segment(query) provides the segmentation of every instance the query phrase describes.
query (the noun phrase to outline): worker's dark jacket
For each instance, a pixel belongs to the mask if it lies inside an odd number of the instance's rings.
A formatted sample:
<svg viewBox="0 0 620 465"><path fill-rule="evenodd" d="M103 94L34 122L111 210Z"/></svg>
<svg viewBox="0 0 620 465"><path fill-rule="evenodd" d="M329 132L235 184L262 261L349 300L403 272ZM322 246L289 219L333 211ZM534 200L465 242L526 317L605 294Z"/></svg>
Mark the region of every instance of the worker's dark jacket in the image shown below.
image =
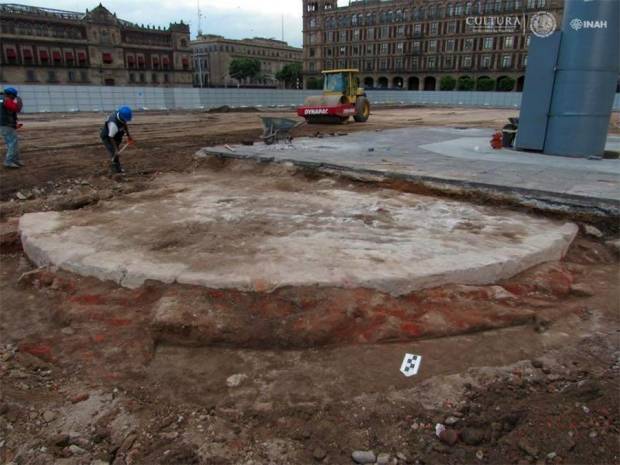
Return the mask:
<svg viewBox="0 0 620 465"><path fill-rule="evenodd" d="M17 115L21 110L22 104L20 99L13 99L4 94L0 94L0 126L5 126L17 129L18 118Z"/></svg>
<svg viewBox="0 0 620 465"><path fill-rule="evenodd" d="M118 145L120 144L127 130L127 126L125 122L121 120L117 117L117 112L111 114L105 122L101 131L101 137L103 141L109 139L109 134L108 123L112 122L115 123L118 128L118 132L114 138Z"/></svg>

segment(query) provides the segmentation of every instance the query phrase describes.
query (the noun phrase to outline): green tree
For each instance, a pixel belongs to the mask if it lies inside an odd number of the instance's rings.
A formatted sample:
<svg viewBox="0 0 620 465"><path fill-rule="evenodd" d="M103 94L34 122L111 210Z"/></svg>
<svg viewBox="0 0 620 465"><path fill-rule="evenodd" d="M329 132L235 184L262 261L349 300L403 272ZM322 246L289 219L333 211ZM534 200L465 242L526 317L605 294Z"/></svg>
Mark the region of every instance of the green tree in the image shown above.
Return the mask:
<svg viewBox="0 0 620 465"><path fill-rule="evenodd" d="M475 81L471 78L467 76L462 76L458 79L457 86L457 90L462 91L472 91L475 87Z"/></svg>
<svg viewBox="0 0 620 465"><path fill-rule="evenodd" d="M445 91L451 91L455 89L456 85L457 82L455 78L451 76L445 76L441 78L440 83L440 90Z"/></svg>
<svg viewBox="0 0 620 465"><path fill-rule="evenodd" d="M515 86L516 82L514 78L508 77L502 77L498 82L498 90L506 92L509 92L513 90Z"/></svg>
<svg viewBox="0 0 620 465"><path fill-rule="evenodd" d="M253 59L243 58L241 59L235 59L231 61L229 68L229 72L230 76L238 80L252 79L259 75L261 68L261 64L259 60Z"/></svg>
<svg viewBox="0 0 620 465"><path fill-rule="evenodd" d="M284 82L286 87L291 88L295 88L297 85L297 83L302 81L302 63L291 63L293 64L288 64L283 67L282 70L275 74L278 81Z"/></svg>
<svg viewBox="0 0 620 465"><path fill-rule="evenodd" d="M479 79L478 79L476 87L478 91L493 91L495 88L495 80L487 77L483 77Z"/></svg>
<svg viewBox="0 0 620 465"><path fill-rule="evenodd" d="M316 78L312 77L308 79L307 84L307 88L311 90L316 90L323 89L323 79L321 78Z"/></svg>

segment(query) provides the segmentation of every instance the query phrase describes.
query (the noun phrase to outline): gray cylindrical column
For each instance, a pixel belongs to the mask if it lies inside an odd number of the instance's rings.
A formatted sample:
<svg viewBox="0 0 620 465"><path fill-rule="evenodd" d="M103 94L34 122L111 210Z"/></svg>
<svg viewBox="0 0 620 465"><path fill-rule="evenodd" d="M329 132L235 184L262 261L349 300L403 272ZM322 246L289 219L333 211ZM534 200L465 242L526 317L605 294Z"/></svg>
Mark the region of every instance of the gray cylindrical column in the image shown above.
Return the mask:
<svg viewBox="0 0 620 465"><path fill-rule="evenodd" d="M544 153L573 157L601 157L604 153L610 118L620 70L620 0L566 0L558 65L548 124Z"/></svg>

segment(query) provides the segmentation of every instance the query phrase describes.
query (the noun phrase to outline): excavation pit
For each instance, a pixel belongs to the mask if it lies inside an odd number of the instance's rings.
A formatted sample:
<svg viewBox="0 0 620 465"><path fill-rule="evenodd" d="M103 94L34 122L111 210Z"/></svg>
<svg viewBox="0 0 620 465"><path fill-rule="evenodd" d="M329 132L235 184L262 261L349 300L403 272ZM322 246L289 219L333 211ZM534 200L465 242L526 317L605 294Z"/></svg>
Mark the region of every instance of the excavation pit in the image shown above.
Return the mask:
<svg viewBox="0 0 620 465"><path fill-rule="evenodd" d="M350 185L330 178L313 180L291 175L287 167L255 169L251 163L239 162L226 170L162 176L145 192L133 194L82 211L34 213L21 217L20 231L25 253L39 266L52 265L69 272L113 282L130 289L150 285L170 287L152 310L151 325L159 338L173 342L197 344L228 343L250 346L276 345L297 346L343 342L372 342L461 332L479 328L503 326L533 317L531 312L507 307L498 312L496 307L475 304L467 307L434 304L428 293L433 288L452 286L452 293L467 295L472 286L485 286L491 301L511 299L509 293L494 284L542 263L562 259L577 232L577 226L500 209L370 187Z"/></svg>

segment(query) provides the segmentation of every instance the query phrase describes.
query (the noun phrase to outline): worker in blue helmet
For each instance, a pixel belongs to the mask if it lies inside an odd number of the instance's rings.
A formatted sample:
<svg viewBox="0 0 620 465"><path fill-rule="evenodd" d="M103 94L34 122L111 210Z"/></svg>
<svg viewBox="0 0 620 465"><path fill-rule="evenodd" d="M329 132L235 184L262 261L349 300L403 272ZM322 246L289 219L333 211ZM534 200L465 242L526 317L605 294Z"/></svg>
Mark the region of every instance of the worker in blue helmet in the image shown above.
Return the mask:
<svg viewBox="0 0 620 465"><path fill-rule="evenodd" d="M133 144L133 140L130 135L129 131L128 124L132 119L132 109L126 106L122 106L108 117L101 131L101 139L111 158L111 168L113 172L119 174L124 173L120 160L121 146L123 138L127 134L127 145Z"/></svg>
<svg viewBox="0 0 620 465"><path fill-rule="evenodd" d="M19 153L17 130L22 125L18 123L18 114L22 109L22 101L16 89L11 87L7 87L0 94L0 134L4 140L7 147L7 152L4 164L5 168L12 169L20 169L23 165L20 160Z"/></svg>

